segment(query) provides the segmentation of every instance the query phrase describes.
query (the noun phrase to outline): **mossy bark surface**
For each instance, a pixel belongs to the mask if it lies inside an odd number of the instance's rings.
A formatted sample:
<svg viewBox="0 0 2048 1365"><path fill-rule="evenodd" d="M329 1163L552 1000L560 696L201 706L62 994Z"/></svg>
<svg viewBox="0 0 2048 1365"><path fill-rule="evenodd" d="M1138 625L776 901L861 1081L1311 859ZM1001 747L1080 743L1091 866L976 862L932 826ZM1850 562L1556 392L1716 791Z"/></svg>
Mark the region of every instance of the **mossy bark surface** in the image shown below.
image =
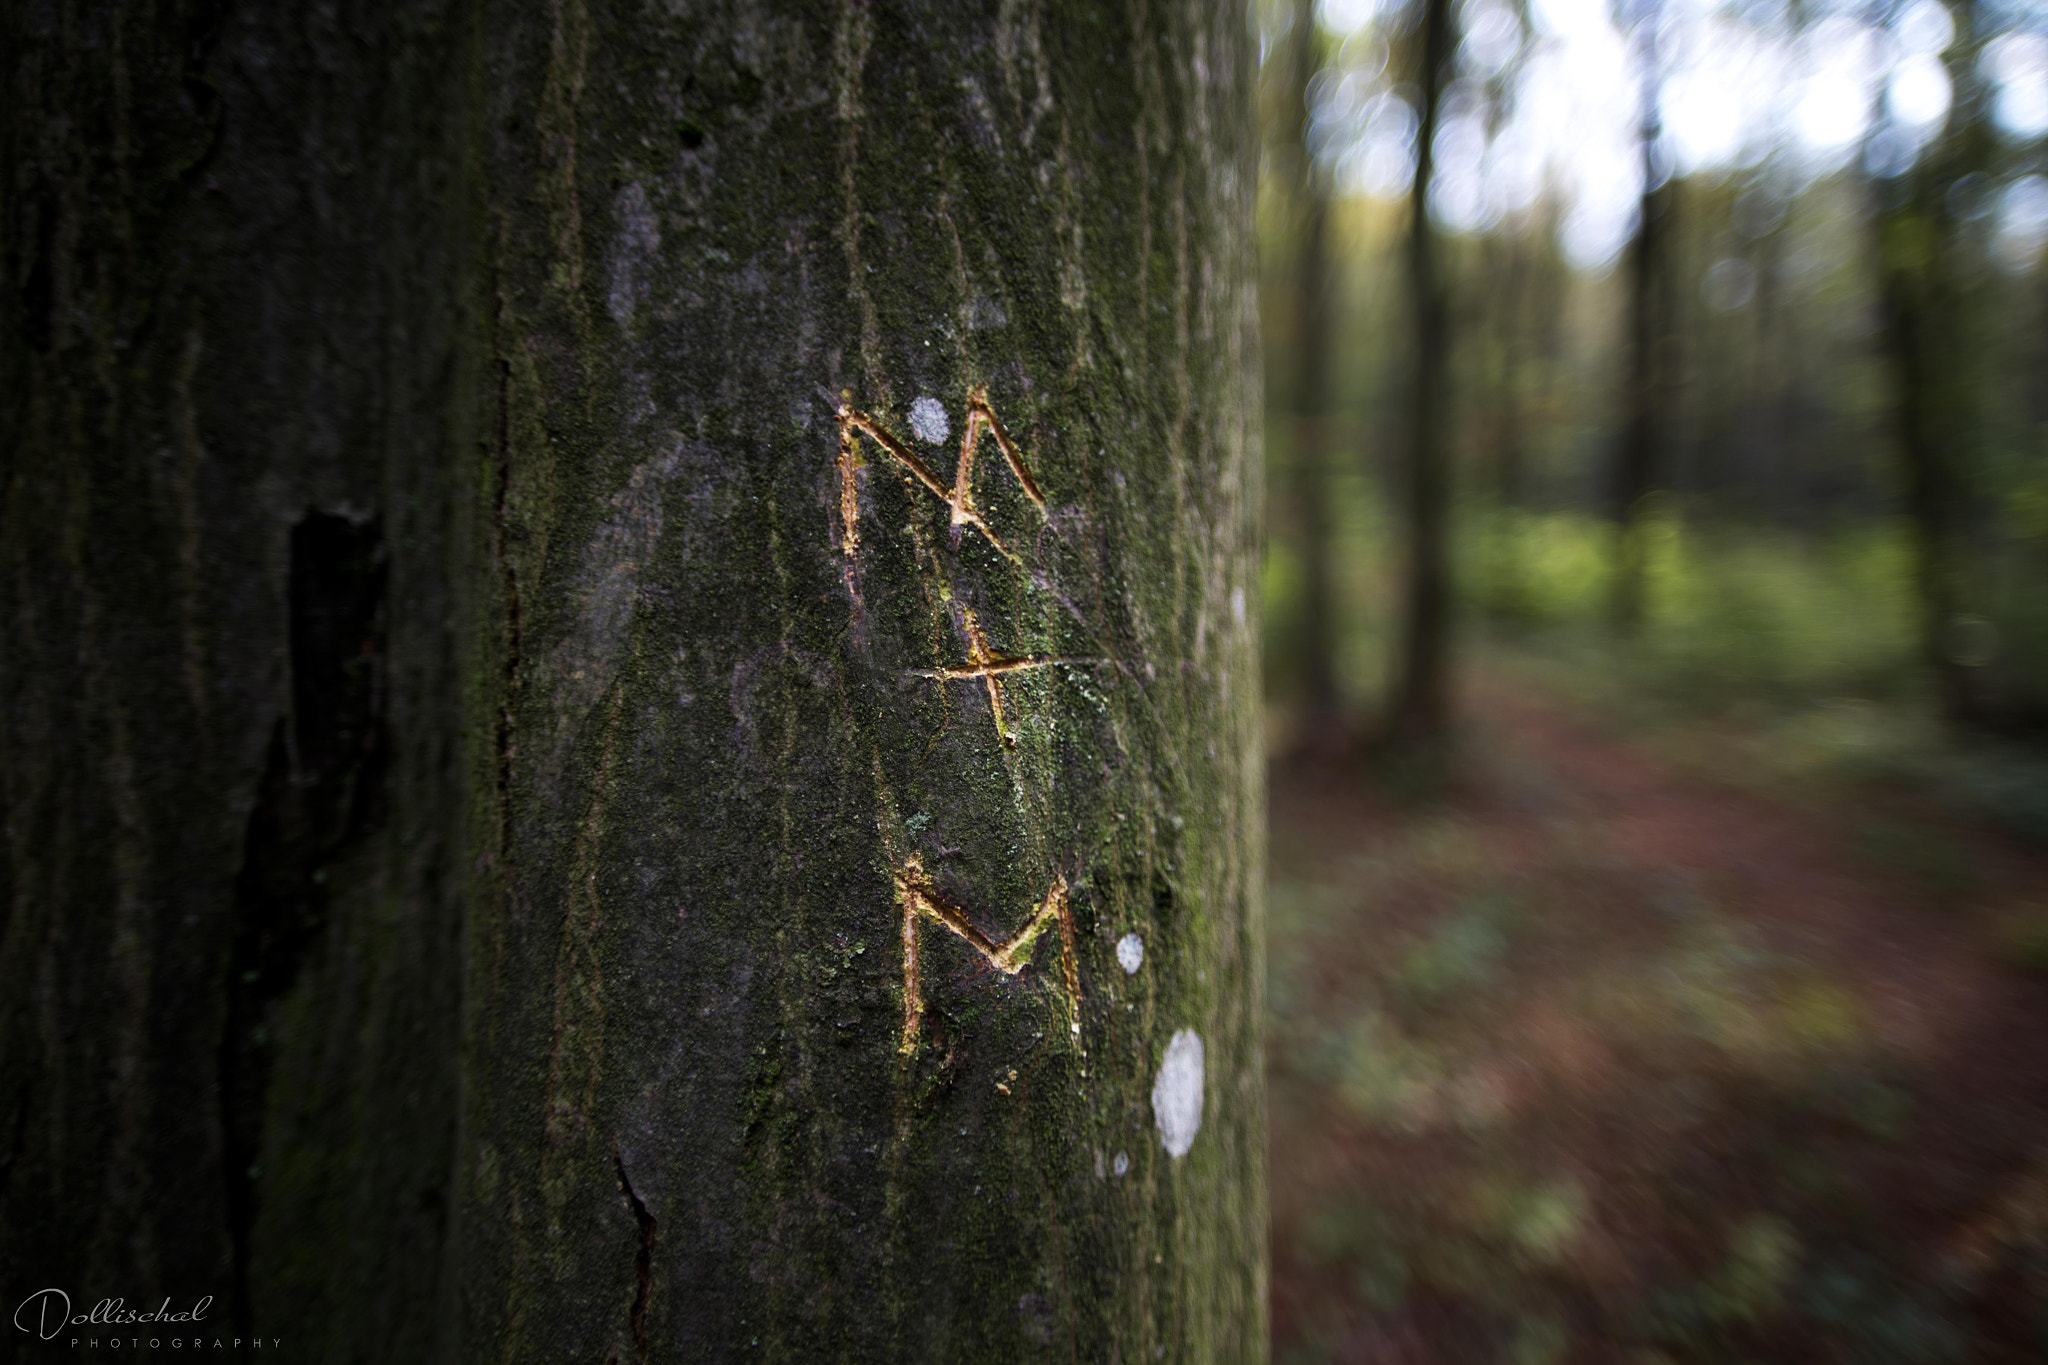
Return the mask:
<svg viewBox="0 0 2048 1365"><path fill-rule="evenodd" d="M194 0L161 4L21 4L0 9L0 566L0 1286L10 1318L27 1293L56 1286L82 1315L103 1298L184 1312L209 1295L207 1346L260 1331L310 1359L422 1359L454 1339L450 1246L468 851L464 610L479 600L468 563L477 406L465 182L475 181L466 116L443 82L472 63L471 17L451 7L413 6L404 21L343 7L231 7ZM7 1356L38 1360L108 1326L37 1342L6 1321ZM153 1334L146 1326L119 1335L145 1358Z"/></svg>
<svg viewBox="0 0 2048 1365"><path fill-rule="evenodd" d="M1259 1359L1265 1344L1256 346L1252 323L1250 61L1241 14L1208 4L617 5L562 2L290 15L162 9L20 16L7 136L5 915L0 941L6 1290L46 1277L81 1296L213 1293L241 1333L284 1337L309 1359Z"/></svg>

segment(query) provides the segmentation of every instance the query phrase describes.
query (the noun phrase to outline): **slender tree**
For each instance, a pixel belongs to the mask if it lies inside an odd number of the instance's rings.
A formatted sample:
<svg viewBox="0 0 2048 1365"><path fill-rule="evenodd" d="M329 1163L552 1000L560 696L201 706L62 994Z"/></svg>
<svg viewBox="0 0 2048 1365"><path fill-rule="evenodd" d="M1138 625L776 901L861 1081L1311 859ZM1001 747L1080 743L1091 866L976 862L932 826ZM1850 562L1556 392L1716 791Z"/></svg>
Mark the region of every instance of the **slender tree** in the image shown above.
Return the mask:
<svg viewBox="0 0 2048 1365"><path fill-rule="evenodd" d="M6 8L2 166L0 800L0 1288L186 1308L207 1295L206 1331L328 1360L1259 1360L1265 1354L1257 430L1249 52L1239 11L1192 0L1087 8L1008 0L745 0L687 11L596 1L314 8L117 3Z"/></svg>
<svg viewBox="0 0 2048 1365"><path fill-rule="evenodd" d="M1472 328L1480 342L1476 378L1484 385L1483 438L1493 511L1486 537L1485 601L1488 613L1512 623L1526 616L1526 592L1516 540L1517 515L1526 500L1527 440L1524 391L1530 365L1542 363L1524 341L1529 325L1529 298L1542 263L1533 257L1529 241L1519 233L1499 232L1488 235L1479 245L1480 273L1488 289Z"/></svg>
<svg viewBox="0 0 2048 1365"><path fill-rule="evenodd" d="M1780 223L1758 234L1750 251L1755 277L1750 364L1746 375L1749 413L1743 428L1761 487L1780 512L1801 497L1804 473L1794 441L1795 399L1804 363L1797 347L1787 344L1786 334L1793 320L1785 298L1786 234ZM1767 162L1756 192L1791 198L1776 181L1774 162Z"/></svg>
<svg viewBox="0 0 2048 1365"><path fill-rule="evenodd" d="M1303 587L1296 656L1301 688L1304 745L1313 750L1337 743L1345 728L1337 662L1338 628L1331 543L1332 519L1328 455L1329 374L1336 302L1328 241L1330 198L1325 176L1310 153L1309 85L1324 63L1313 0L1297 0L1290 11L1286 92L1279 151L1289 197L1294 244L1292 272L1296 328L1286 354L1293 362L1292 421L1289 425L1290 490L1296 531L1292 546L1302 565Z"/></svg>
<svg viewBox="0 0 2048 1365"><path fill-rule="evenodd" d="M1658 34L1661 10L1658 0L1633 0L1631 22L1640 89L1638 139L1641 181L1637 227L1628 250L1629 279L1626 408L1610 477L1609 507L1616 537L1609 606L1610 624L1620 634L1638 631L1645 610L1645 499L1656 485L1661 434L1664 261L1664 233L1676 187L1661 161L1661 63Z"/></svg>
<svg viewBox="0 0 2048 1365"><path fill-rule="evenodd" d="M1528 615L1529 601L1519 541L1519 515L1527 499L1530 389L1540 387L1551 358L1530 334L1554 312L1556 301L1547 297L1548 264L1538 243L1548 243L1550 236L1503 224L1486 234L1479 244L1479 274L1485 290L1470 301L1472 334L1480 354L1477 379L1483 390L1482 445L1491 485L1492 514L1486 529L1483 598L1488 614L1498 621L1520 622ZM1516 4L1517 50L1487 81L1489 137L1496 137L1505 129L1528 46L1531 23L1526 4Z"/></svg>
<svg viewBox="0 0 2048 1365"><path fill-rule="evenodd" d="M1446 434L1448 417L1449 304L1438 258L1437 232L1432 219L1432 177L1443 90L1456 44L1450 0L1422 0L1417 68L1420 108L1406 263L1412 313L1413 358L1407 443L1403 460L1405 564L1394 683L1384 731L1385 743L1425 758L1435 759L1448 739L1451 720L1449 662L1451 601L1448 534L1450 474Z"/></svg>
<svg viewBox="0 0 2048 1365"><path fill-rule="evenodd" d="M1904 507L1914 533L1915 578L1921 609L1921 648L1944 718L1956 727L1973 728L1994 724L1993 706L1964 632L1974 599L1967 549L1972 450L1976 423L1966 321L1962 314L1956 209L1949 190L1986 159L1988 132L1976 59L1982 43L1974 0L1960 0L1949 7L1957 32L1945 55L1954 94L1942 129L1913 165L1873 185L1875 253L1882 321L1881 341L1891 376ZM1888 132L1889 109L1881 102L1876 137Z"/></svg>

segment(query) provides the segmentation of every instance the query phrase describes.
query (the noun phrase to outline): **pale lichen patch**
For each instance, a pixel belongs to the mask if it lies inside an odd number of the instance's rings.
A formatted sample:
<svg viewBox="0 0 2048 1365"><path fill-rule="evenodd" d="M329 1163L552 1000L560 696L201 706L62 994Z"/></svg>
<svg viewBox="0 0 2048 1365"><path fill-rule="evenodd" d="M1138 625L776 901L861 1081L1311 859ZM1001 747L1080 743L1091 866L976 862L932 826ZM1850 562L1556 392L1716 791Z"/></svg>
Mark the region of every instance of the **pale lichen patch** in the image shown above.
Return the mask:
<svg viewBox="0 0 2048 1365"><path fill-rule="evenodd" d="M1133 975L1141 968L1144 955L1143 941L1138 934L1132 932L1124 935L1116 944L1116 954L1119 964L1127 975Z"/></svg>
<svg viewBox="0 0 2048 1365"><path fill-rule="evenodd" d="M1204 1050L1201 1038L1191 1029L1181 1029L1172 1036L1154 1083L1152 1100L1156 1121L1163 1144L1170 1156L1180 1158L1189 1151L1202 1123L1204 1075Z"/></svg>
<svg viewBox="0 0 2048 1365"><path fill-rule="evenodd" d="M942 443L950 433L950 424L943 405L937 400L928 396L921 396L914 401L910 410L910 424L913 432L919 440L932 444Z"/></svg>

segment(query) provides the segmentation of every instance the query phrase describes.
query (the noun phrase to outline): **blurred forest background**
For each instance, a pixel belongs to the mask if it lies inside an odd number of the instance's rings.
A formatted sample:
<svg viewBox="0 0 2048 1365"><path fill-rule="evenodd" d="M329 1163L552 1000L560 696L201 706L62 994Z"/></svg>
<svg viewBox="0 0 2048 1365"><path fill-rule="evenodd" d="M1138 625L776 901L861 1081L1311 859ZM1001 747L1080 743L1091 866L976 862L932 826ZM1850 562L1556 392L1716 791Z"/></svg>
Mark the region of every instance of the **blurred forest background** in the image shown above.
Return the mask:
<svg viewBox="0 0 2048 1365"><path fill-rule="evenodd" d="M2036 1361L2048 1359L2048 181L2048 7L2037 0L1253 0L1265 134L1261 202L1268 421L1267 679L1273 753L1271 1074L1275 1356L1278 1361Z"/></svg>

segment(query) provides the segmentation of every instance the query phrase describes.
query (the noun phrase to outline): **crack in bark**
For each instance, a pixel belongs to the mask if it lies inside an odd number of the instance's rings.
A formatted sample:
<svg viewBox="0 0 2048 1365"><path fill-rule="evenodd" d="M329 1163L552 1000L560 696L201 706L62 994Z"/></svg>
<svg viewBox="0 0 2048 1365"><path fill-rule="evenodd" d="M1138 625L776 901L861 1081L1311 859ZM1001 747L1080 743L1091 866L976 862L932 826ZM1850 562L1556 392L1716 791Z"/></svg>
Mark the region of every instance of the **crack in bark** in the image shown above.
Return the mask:
<svg viewBox="0 0 2048 1365"><path fill-rule="evenodd" d="M640 1239L636 1259L636 1290L628 1315L629 1328L639 1359L646 1360L648 1353L646 1317L652 1282L651 1263L657 1231L657 1221L634 1189L624 1167L622 1155L615 1148L614 1161L619 1187L629 1204L639 1230Z"/></svg>
<svg viewBox="0 0 2048 1365"><path fill-rule="evenodd" d="M327 927L330 901L326 869L382 820L385 737L385 553L380 522L312 511L291 530L288 599L289 713L276 719L247 829L235 891L234 927L225 988L226 1009L218 1058L222 1174L232 1261L231 1315L242 1331L251 1329L250 1273L259 1200L259 1163L275 1047L271 1034L277 1011Z"/></svg>

